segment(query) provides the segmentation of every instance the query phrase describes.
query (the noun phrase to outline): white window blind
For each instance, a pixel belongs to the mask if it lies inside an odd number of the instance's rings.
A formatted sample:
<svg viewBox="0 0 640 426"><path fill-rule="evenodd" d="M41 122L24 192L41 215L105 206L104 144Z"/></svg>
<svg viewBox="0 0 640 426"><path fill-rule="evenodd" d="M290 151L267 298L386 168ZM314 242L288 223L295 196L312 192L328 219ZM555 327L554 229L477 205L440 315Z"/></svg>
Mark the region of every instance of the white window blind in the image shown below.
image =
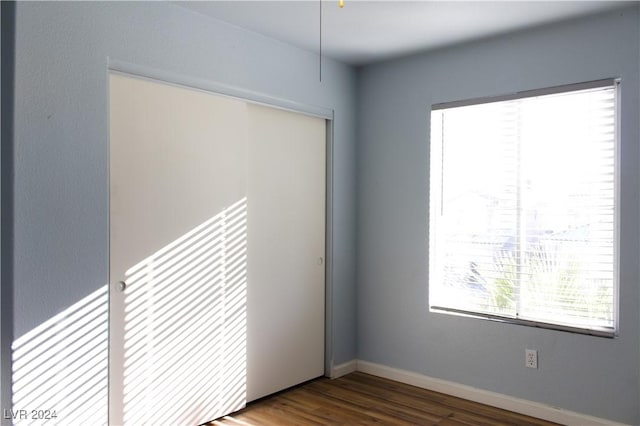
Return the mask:
<svg viewBox="0 0 640 426"><path fill-rule="evenodd" d="M617 299L616 139L617 81L609 80L477 101L437 105L431 111L429 297L431 310L475 315L527 324L613 337L616 329Z"/></svg>

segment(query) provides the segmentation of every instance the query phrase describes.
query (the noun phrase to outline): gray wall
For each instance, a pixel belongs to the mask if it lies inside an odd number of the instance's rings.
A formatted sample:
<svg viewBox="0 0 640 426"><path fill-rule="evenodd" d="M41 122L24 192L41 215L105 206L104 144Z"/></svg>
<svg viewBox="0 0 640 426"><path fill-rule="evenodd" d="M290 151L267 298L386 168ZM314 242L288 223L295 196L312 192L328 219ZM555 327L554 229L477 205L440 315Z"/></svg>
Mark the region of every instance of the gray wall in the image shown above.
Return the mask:
<svg viewBox="0 0 640 426"><path fill-rule="evenodd" d="M219 83L302 104L334 109L333 202L333 357L336 364L355 358L355 175L355 93L356 73L352 68L328 59L323 60L323 80L318 80L318 56L211 19L173 4L148 2L134 3L99 3L22 2L17 5L15 96L15 277L13 283L15 311L13 329L17 338L106 284L108 279L108 101L107 72L108 58L197 80Z"/></svg>
<svg viewBox="0 0 640 426"><path fill-rule="evenodd" d="M326 59L322 83L317 82L317 56L193 13L168 3L19 3L17 9L15 94L15 214L14 281L1 283L14 292L13 329L17 338L105 284L108 278L108 139L107 58L205 81L221 83L296 102L335 109L334 199L333 352L335 364L358 358L606 418L640 424L640 336L639 247L638 138L640 42L637 8L475 43L366 67L357 74L350 68ZM427 251L429 107L434 103L617 76L623 78L621 318L620 338L613 340L428 313ZM523 368L524 347L539 349L539 371ZM357 264L357 301L354 284Z"/></svg>
<svg viewBox="0 0 640 426"><path fill-rule="evenodd" d="M639 270L639 131L639 26L637 6L625 10L482 41L364 67L359 73L358 160L358 358L439 378L600 417L639 424L640 313ZM431 104L599 79L609 77L622 77L622 141L620 307L620 336L613 340L428 312L428 252L429 114ZM539 370L524 368L524 348L539 350Z"/></svg>

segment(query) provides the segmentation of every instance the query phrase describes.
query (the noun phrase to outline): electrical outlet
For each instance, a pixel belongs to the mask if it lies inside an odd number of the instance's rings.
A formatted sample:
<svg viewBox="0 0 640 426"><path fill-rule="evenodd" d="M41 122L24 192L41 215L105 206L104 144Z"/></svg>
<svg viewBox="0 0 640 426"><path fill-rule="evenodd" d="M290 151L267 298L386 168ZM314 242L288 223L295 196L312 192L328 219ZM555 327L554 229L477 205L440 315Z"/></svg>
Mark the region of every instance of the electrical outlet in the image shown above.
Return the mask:
<svg viewBox="0 0 640 426"><path fill-rule="evenodd" d="M529 368L532 368L537 369L538 367L538 355L537 350L525 349L525 366Z"/></svg>

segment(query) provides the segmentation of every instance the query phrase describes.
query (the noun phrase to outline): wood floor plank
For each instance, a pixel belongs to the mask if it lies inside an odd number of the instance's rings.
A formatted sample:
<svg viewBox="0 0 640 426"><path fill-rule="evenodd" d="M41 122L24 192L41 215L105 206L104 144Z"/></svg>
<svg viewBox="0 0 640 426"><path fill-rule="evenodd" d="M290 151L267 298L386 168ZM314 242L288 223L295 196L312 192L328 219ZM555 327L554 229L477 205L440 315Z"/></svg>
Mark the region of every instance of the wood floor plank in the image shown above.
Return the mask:
<svg viewBox="0 0 640 426"><path fill-rule="evenodd" d="M242 416L232 416L246 421L251 425L276 424L286 426L293 426L302 424L307 425L319 425L326 424L307 412L292 407L281 401L271 404L265 404L259 408L245 411Z"/></svg>
<svg viewBox="0 0 640 426"><path fill-rule="evenodd" d="M409 397L402 401L396 398L396 394L382 389L378 392L365 386L355 386L346 382L316 382L309 387L323 394L342 399L352 404L356 405L361 409L371 409L373 406L376 410L384 412L396 418L405 420L414 424L418 423L433 422L447 415L451 412L428 401L420 401L419 398ZM365 401L367 406L363 405Z"/></svg>
<svg viewBox="0 0 640 426"><path fill-rule="evenodd" d="M550 426L556 424L504 410L363 373L355 372L334 380L320 378L249 404L245 409L207 424L213 426L264 426L375 425L494 426Z"/></svg>
<svg viewBox="0 0 640 426"><path fill-rule="evenodd" d="M314 414L322 413L324 419L328 420L328 424L334 424L346 421L350 424L361 424L364 420L364 424L377 423L389 424L389 422L396 422L396 424L412 424L396 418L376 408L373 403L357 395L352 395L342 398L315 391L313 389L305 388L303 396L319 403L321 407L314 412Z"/></svg>
<svg viewBox="0 0 640 426"><path fill-rule="evenodd" d="M456 417L461 422L465 423L471 419L477 425L493 424L497 425L510 424L491 417L491 411L483 413L485 406L479 404L473 403L471 412L467 407L461 407L455 404L449 404L450 399L445 395L422 389L418 391L415 387L402 384L397 384L393 383L393 391L387 391L386 399L398 405L410 407L415 410L423 410L428 407L443 418L451 418ZM378 392L381 394L386 391L376 386L388 383L382 379L374 380L376 384L371 386L374 392ZM412 393L419 393L419 396L413 396Z"/></svg>
<svg viewBox="0 0 640 426"><path fill-rule="evenodd" d="M331 382L331 386L335 386L349 388L367 395L371 395L384 402L392 402L410 411L415 410L422 411L440 417L445 417L450 413L449 409L440 403L446 399L442 398L426 398L420 395L402 394L393 389L388 389L381 387L373 386L357 382L353 382L347 378L343 381L339 381Z"/></svg>
<svg viewBox="0 0 640 426"><path fill-rule="evenodd" d="M409 401L407 395L417 395L418 400L423 400L437 401L438 406L444 409L453 410L460 413L478 414L482 413L487 417L495 419L493 424L509 424L521 426L531 426L548 425L549 422L534 418L503 410L498 410L493 407L425 389L412 386L382 378L362 373L355 373L355 374L347 376L349 380L365 383L373 389L386 387L399 396L390 400L394 400Z"/></svg>

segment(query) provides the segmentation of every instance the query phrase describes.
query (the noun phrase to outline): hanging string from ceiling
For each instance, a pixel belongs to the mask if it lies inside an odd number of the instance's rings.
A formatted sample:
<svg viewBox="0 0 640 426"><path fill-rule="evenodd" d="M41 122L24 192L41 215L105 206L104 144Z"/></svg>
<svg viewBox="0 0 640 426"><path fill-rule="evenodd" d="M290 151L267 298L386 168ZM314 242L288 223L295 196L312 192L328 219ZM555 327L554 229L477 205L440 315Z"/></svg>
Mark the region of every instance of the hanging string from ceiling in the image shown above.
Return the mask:
<svg viewBox="0 0 640 426"><path fill-rule="evenodd" d="M322 0L319 0L319 81L322 82Z"/></svg>
<svg viewBox="0 0 640 426"><path fill-rule="evenodd" d="M322 0L319 0L319 81L322 82ZM344 0L339 0L339 7L342 8L344 7Z"/></svg>

